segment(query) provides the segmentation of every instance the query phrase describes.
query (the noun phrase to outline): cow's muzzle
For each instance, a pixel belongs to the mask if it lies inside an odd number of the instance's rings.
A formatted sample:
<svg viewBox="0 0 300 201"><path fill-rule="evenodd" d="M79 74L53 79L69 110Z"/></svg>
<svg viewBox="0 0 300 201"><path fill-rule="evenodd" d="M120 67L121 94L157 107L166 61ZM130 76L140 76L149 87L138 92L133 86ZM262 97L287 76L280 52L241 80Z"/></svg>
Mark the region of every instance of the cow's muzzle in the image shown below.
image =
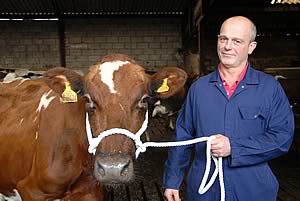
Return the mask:
<svg viewBox="0 0 300 201"><path fill-rule="evenodd" d="M94 175L98 181L102 183L103 184L113 184L126 183L131 181L134 175L134 171L132 158L127 154L110 154L98 153L95 159L94 168Z"/></svg>

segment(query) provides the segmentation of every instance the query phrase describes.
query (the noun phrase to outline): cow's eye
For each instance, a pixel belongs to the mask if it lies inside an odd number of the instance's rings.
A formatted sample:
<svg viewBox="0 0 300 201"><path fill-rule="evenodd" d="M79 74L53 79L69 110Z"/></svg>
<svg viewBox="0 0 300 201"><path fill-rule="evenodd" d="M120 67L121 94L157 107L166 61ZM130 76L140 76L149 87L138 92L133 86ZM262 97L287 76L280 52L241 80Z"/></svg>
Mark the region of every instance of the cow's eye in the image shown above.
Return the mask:
<svg viewBox="0 0 300 201"><path fill-rule="evenodd" d="M141 108L145 108L145 110L148 106L148 101L150 97L147 95L143 95L138 104L138 107Z"/></svg>
<svg viewBox="0 0 300 201"><path fill-rule="evenodd" d="M90 113L93 113L96 109L96 107L94 103L89 94L84 95L84 96L86 99L87 104L86 102L87 111Z"/></svg>
<svg viewBox="0 0 300 201"><path fill-rule="evenodd" d="M94 104L90 105L88 105L87 108L88 113L93 114L95 112L96 108Z"/></svg>

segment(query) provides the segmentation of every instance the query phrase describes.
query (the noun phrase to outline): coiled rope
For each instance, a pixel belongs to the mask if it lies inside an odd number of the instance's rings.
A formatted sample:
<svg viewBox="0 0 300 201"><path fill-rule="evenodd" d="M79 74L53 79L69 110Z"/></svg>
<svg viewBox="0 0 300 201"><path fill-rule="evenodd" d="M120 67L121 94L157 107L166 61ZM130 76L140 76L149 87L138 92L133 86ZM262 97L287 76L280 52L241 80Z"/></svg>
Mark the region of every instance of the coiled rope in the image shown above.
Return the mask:
<svg viewBox="0 0 300 201"><path fill-rule="evenodd" d="M148 110L145 115L145 120L142 125L142 126L137 133L133 133L126 129L118 128L113 128L102 132L95 138L93 138L91 131L88 114L86 114L86 128L87 136L89 144L88 152L95 155L97 146L98 146L102 139L108 136L116 134L120 134L125 135L130 138L135 142L136 150L135 155L137 159L141 152L145 152L147 147L165 147L182 146L189 145L201 142L207 141L207 145L206 152L207 161L205 170L204 175L198 190L198 194L202 194L206 193L213 184L216 178L219 173L219 180L221 193L221 197L220 201L225 201L225 188L223 174L222 162L222 158L220 157L217 158L211 155L211 141L214 137L202 137L184 141L170 142L147 142L143 143L140 138L142 134L146 131L148 123ZM210 170L211 164L211 157L215 164L215 169L208 183L207 182Z"/></svg>

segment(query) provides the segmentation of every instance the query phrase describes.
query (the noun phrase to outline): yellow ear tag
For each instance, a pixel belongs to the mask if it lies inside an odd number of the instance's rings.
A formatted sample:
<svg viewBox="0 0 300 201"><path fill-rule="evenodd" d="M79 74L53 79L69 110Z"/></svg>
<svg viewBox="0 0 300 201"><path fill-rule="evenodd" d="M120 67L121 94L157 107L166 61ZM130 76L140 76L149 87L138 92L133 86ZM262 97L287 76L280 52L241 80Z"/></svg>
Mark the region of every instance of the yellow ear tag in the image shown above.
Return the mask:
<svg viewBox="0 0 300 201"><path fill-rule="evenodd" d="M169 86L167 84L167 78L165 78L164 80L163 78L163 83L162 84L156 91L157 93L161 93L169 91Z"/></svg>
<svg viewBox="0 0 300 201"><path fill-rule="evenodd" d="M63 93L62 94L62 99L61 97L62 102L66 103L73 102L77 102L77 95L71 88L71 86L69 82L66 82L65 85L65 89Z"/></svg>

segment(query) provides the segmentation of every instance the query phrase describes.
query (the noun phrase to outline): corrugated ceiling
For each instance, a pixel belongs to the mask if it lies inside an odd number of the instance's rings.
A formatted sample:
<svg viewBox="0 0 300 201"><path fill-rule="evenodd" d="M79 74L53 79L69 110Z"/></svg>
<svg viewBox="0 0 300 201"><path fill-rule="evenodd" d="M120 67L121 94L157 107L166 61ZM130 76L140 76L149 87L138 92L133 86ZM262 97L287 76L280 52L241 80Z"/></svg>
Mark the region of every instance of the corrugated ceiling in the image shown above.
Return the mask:
<svg viewBox="0 0 300 201"><path fill-rule="evenodd" d="M48 17L88 15L86 16L101 15L181 15L188 12L189 7L200 0L0 0L0 17L19 17L17 16L26 17ZM268 12L272 9L281 9L281 11L291 11L294 9L299 12L299 5L285 6L272 5L270 0L201 0L204 6L206 10L214 12L229 12L234 9L244 12Z"/></svg>
<svg viewBox="0 0 300 201"><path fill-rule="evenodd" d="M183 14L186 10L189 0L0 0L0 15L2 16L47 16L70 15L113 15L117 14L132 15L178 15Z"/></svg>

